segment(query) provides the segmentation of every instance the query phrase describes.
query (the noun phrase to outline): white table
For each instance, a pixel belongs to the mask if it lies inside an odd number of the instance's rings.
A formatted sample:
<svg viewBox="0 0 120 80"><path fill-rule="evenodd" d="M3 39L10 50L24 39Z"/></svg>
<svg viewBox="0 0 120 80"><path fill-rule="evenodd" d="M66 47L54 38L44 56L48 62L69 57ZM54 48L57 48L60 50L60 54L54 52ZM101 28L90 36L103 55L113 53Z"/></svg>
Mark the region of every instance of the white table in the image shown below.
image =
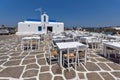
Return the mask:
<svg viewBox="0 0 120 80"><path fill-rule="evenodd" d="M107 37L110 41L110 39L115 39L113 40L119 41L120 40L120 36L110 35L108 35Z"/></svg>
<svg viewBox="0 0 120 80"><path fill-rule="evenodd" d="M92 46L92 50L94 47L93 46L95 45L95 50L97 48L98 44L95 43L101 43L102 42L99 38L92 36L88 36L90 37L81 37L81 42L83 42L87 44L87 45L91 44Z"/></svg>
<svg viewBox="0 0 120 80"><path fill-rule="evenodd" d="M87 37L81 37L81 41L84 42L91 43L92 41L92 39L97 38L93 36L89 36Z"/></svg>
<svg viewBox="0 0 120 80"><path fill-rule="evenodd" d="M21 49L24 50L24 42L27 41L27 46L28 48L30 43L30 47L32 51L32 41L35 40L33 41L37 42L38 49L39 49L40 39L40 37L34 36L32 37L23 37L21 43Z"/></svg>
<svg viewBox="0 0 120 80"><path fill-rule="evenodd" d="M86 46L87 48L87 46L81 43L77 42L62 42L60 43L56 43L56 44L60 51L60 61L59 61L61 68L62 66L62 50L65 50L71 48L75 48L76 50L77 46ZM85 52L85 60L86 60L86 56L87 56ZM86 62L87 61L85 61L85 62Z"/></svg>
<svg viewBox="0 0 120 80"><path fill-rule="evenodd" d="M58 43L61 42L59 43L64 42L73 42L75 40L73 38L69 38L65 37L67 38L60 38L52 39L52 43L53 47L56 47L56 43Z"/></svg>
<svg viewBox="0 0 120 80"><path fill-rule="evenodd" d="M103 52L105 57L107 57L107 54L106 47L110 47L118 51L120 51L120 43L118 42L104 42L103 45Z"/></svg>

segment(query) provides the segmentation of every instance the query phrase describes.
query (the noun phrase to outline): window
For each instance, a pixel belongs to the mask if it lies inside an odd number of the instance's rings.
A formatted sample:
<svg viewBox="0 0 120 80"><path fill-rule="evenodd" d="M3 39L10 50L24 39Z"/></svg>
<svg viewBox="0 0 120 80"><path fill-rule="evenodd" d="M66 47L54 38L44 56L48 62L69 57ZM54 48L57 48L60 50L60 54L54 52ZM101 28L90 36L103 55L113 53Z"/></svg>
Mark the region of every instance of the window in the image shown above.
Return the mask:
<svg viewBox="0 0 120 80"><path fill-rule="evenodd" d="M42 31L42 27L40 26L38 26L38 31Z"/></svg>

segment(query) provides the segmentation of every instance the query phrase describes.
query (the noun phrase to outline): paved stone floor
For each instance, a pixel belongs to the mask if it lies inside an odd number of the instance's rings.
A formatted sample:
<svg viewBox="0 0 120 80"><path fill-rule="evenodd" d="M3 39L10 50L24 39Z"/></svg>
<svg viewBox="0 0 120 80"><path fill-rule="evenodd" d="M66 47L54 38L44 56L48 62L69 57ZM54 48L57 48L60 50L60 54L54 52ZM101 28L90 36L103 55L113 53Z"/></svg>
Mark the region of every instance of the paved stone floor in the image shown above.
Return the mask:
<svg viewBox="0 0 120 80"><path fill-rule="evenodd" d="M120 80L120 64L118 64L114 62L103 57L101 53L97 52L90 52L87 63L86 65L81 64L78 68L77 66L77 70L74 70L74 68L71 68L70 71L69 71L64 68L59 67L59 65L57 64L53 64L50 66L47 62L46 58L48 55L48 47L45 46L45 42L41 42L40 50L38 51L31 51L25 52L20 50L20 36L10 35L12 36L4 36L0 35L0 80Z"/></svg>

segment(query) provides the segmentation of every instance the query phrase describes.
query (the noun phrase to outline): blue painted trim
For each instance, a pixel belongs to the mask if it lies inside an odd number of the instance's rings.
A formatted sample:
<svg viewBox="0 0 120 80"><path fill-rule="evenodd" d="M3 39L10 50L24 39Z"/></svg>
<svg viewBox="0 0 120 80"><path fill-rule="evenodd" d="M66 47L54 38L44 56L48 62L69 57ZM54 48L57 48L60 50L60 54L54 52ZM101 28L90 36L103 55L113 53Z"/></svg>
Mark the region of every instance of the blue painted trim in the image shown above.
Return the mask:
<svg viewBox="0 0 120 80"><path fill-rule="evenodd" d="M39 19L28 19L25 21L32 21L37 22L41 22L41 20ZM49 20L49 22L56 22L56 20Z"/></svg>

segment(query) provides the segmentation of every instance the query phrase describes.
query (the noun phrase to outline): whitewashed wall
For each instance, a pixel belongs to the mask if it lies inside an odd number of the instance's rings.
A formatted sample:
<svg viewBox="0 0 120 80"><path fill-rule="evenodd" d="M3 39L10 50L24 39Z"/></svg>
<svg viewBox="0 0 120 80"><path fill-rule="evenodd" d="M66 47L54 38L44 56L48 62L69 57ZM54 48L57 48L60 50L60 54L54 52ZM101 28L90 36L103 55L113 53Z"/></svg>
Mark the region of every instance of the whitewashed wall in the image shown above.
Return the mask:
<svg viewBox="0 0 120 80"><path fill-rule="evenodd" d="M38 26L42 26L44 25L43 23L39 22L19 22L18 25L18 32L15 34L20 35L25 35L38 34L47 33L47 28L48 26L52 26L53 28L53 33L59 33L64 31L64 23L53 22L45 23L45 30L43 27L42 27L42 31L38 31Z"/></svg>

